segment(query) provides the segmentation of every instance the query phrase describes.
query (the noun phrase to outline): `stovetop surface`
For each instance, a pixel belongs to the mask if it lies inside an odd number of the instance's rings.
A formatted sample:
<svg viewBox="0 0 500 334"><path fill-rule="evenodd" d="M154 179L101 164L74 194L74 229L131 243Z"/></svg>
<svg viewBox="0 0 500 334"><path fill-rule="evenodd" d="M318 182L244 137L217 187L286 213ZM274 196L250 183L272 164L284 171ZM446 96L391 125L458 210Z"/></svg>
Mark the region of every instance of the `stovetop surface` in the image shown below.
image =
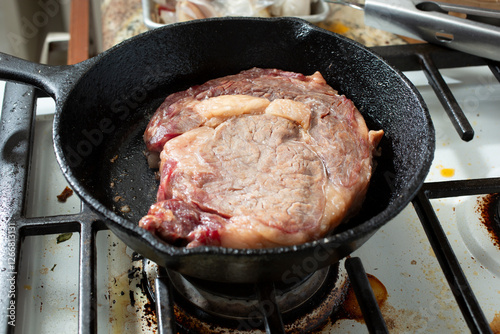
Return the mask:
<svg viewBox="0 0 500 334"><path fill-rule="evenodd" d="M380 308L390 331L397 333L409 332L461 333L469 331L415 211L410 204L401 214L381 228L369 241L352 255L360 257L367 272L378 278L388 291L388 299ZM426 182L462 180L500 176L500 119L498 113L500 102L500 85L486 66L443 70L441 71L475 131L473 141L465 142L460 139L422 72L405 72L420 91L429 108L436 130L436 154ZM16 333L39 333L78 332L78 270L79 244L78 235L55 235L27 237L23 244L19 283ZM500 249L493 242L481 221L483 217L479 208L485 196L462 196L430 200L469 283L487 319L494 324L500 322ZM97 292L99 333L130 333L155 332L154 318L149 310L151 306L140 287L139 258L109 231L99 231L97 235ZM74 195L65 203L59 203L56 197L67 185L55 161L52 149L51 126L54 104L49 98L39 98L36 119L34 161L27 204L27 215L37 217L76 213L80 210L80 200ZM322 333L364 333L368 330L363 323L355 320L341 320L324 326Z"/></svg>

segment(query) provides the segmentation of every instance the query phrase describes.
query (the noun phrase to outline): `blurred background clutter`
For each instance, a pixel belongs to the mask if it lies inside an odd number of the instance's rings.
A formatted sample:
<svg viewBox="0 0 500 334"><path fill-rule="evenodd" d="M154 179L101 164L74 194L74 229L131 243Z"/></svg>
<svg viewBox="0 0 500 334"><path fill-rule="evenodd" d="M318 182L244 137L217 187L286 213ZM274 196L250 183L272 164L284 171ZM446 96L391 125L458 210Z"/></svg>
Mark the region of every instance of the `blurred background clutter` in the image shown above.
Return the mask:
<svg viewBox="0 0 500 334"><path fill-rule="evenodd" d="M29 60L51 64L63 64L67 62L68 44L72 27L76 32L73 41L81 41L82 37L76 25L87 23L89 34L83 38L88 40L85 56L91 57L135 35L166 24L208 17L235 16L251 16L266 17L293 16L305 19L324 28L352 38L368 46L406 43L403 39L389 33L365 26L363 22L363 12L346 6L330 4L320 0L147 0L2 0L0 4L0 51ZM86 10L79 10L74 17L71 13L71 8L78 6Z"/></svg>

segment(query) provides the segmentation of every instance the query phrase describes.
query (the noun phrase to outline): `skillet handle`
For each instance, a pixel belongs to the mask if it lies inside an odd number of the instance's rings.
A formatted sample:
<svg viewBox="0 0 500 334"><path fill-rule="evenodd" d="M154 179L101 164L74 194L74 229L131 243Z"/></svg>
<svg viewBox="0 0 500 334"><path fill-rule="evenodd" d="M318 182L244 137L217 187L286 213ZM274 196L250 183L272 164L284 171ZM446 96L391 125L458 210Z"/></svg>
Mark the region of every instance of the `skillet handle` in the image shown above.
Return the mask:
<svg viewBox="0 0 500 334"><path fill-rule="evenodd" d="M10 55L0 52L0 79L32 85L44 91L49 95L58 101L65 93L71 89L86 68L85 64L81 63L69 66L50 66L29 61Z"/></svg>

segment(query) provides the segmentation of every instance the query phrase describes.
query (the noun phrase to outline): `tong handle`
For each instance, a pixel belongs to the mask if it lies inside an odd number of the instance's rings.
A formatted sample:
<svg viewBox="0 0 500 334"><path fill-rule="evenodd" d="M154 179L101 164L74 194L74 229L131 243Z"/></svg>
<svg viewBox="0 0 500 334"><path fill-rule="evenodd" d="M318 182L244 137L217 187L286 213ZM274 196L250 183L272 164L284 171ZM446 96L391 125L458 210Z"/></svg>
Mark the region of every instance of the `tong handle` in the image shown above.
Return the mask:
<svg viewBox="0 0 500 334"><path fill-rule="evenodd" d="M349 1L341 1L327 0L323 0L324 2L333 4L337 4L347 6L356 9L360 10L364 10L364 4L359 2Z"/></svg>
<svg viewBox="0 0 500 334"><path fill-rule="evenodd" d="M500 61L500 26L496 25L498 20L495 15L498 15L499 11L428 1L396 0L365 0L364 12L366 25L394 33L399 35L421 40L440 45L485 58ZM448 15L448 11L455 11L461 13L467 12L471 14L469 19ZM483 13L481 17L475 14Z"/></svg>
<svg viewBox="0 0 500 334"><path fill-rule="evenodd" d="M457 4L447 3L432 1L425 1L417 4L416 6L418 9L426 11L437 11L445 13L452 12L460 13L474 16L475 17L479 17L499 19L500 21L500 11L491 9L461 5Z"/></svg>

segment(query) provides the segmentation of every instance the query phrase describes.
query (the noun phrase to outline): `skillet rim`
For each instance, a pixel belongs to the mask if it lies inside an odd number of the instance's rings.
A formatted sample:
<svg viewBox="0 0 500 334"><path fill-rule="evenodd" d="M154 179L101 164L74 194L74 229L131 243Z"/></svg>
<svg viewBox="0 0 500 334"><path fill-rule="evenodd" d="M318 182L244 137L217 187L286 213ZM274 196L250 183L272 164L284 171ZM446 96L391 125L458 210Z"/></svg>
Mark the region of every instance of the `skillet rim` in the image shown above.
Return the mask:
<svg viewBox="0 0 500 334"><path fill-rule="evenodd" d="M425 141L421 143L423 159L418 171L407 184L405 196L399 196L388 204L386 208L373 217L355 226L323 238L298 245L256 249L244 249L228 248L217 246L202 246L193 248L179 247L168 244L131 221L120 216L106 207L87 191L82 186L71 170L63 152L59 134L60 128L60 116L64 110L68 94L64 96L57 105L58 111L55 116L53 136L56 155L57 160L66 178L73 189L86 204L102 218L105 224L126 231L135 237L139 237L145 243L163 256L190 256L210 254L219 255L232 255L250 257L294 253L319 246L339 245L357 239L361 236L369 235L398 215L412 200L423 185L425 178L429 171L433 160L435 147L435 132L429 112L424 100L417 89L403 73L389 64L385 59L367 47L351 39L316 26L305 20L293 17L264 18L256 17L225 17L221 18L211 18L170 24L132 37L112 47L88 61L87 71L94 67L104 58L113 56L114 51L138 40L143 39L160 31L174 29L178 26L200 25L206 22L226 22L231 21L254 22L286 22L297 25L297 28L313 30L327 34L367 53L385 67L388 72L392 71L411 92L413 97L419 101L419 108L424 115L428 134ZM77 87L79 80L85 75L85 70L71 88Z"/></svg>

